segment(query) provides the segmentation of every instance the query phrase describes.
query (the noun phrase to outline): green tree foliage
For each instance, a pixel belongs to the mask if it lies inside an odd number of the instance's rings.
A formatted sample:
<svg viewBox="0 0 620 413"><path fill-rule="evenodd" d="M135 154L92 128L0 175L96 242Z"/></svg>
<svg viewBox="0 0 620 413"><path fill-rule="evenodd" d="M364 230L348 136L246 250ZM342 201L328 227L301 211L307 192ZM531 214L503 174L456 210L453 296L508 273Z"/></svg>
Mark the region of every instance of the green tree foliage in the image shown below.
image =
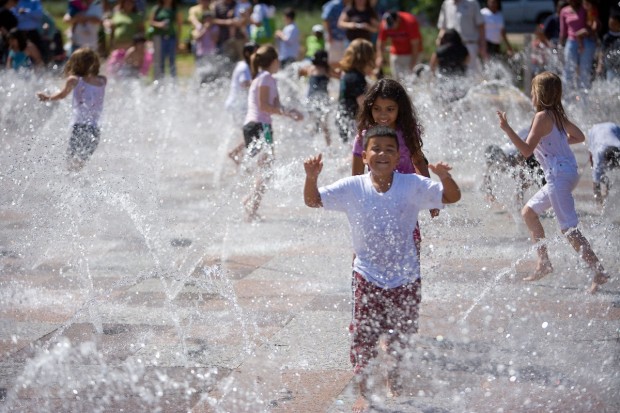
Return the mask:
<svg viewBox="0 0 620 413"><path fill-rule="evenodd" d="M405 3L404 10L410 10L414 14L418 16L424 16L428 22L432 25L436 23L438 18L441 7L443 0L406 0L402 3Z"/></svg>

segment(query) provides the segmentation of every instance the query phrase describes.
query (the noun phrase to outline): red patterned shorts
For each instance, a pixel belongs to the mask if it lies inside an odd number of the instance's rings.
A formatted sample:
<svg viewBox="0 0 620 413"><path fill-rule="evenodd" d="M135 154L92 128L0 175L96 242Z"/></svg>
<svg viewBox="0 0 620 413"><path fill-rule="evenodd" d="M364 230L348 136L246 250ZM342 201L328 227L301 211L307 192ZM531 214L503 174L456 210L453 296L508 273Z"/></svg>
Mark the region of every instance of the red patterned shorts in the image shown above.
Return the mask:
<svg viewBox="0 0 620 413"><path fill-rule="evenodd" d="M349 329L352 335L350 358L356 374L361 372L367 365L370 360L377 357L378 352L377 345L382 335L386 337L388 352L400 360L404 349L408 346L411 336L418 332L418 323L419 307L421 300L421 279L399 287L388 289L379 287L367 281L358 272L353 272L353 317Z"/></svg>

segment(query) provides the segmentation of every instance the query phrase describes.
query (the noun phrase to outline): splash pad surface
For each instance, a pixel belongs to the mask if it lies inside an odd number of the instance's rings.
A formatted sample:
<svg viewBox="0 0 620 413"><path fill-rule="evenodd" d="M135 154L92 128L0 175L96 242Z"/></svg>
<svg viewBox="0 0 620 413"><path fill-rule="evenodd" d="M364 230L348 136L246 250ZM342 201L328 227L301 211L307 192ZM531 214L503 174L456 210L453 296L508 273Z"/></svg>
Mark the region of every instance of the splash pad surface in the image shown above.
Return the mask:
<svg viewBox="0 0 620 413"><path fill-rule="evenodd" d="M69 133L69 101L47 106L35 100L34 92L54 82L50 79L31 81L5 77L0 80L2 128L2 203L0 207L0 412L158 412L347 412L355 398L348 359L350 308L350 242L345 217L303 206L303 158L321 150L326 164L319 183L326 184L350 173L350 152L332 129L333 145L328 149L309 121L274 120L277 159L273 177L261 208L262 222L244 223L241 205L256 172L251 162L238 168L225 155L242 137L222 110L227 81L200 89L191 85L152 87L111 82L107 91L101 144L83 171L73 175L64 171L64 153ZM425 152L431 161L445 160L454 166L454 176L463 191L463 199L433 220L426 211L421 214L423 291L420 326L403 395L389 400L378 386L374 410L385 412L615 412L620 410L618 366L620 317L617 186L603 209L593 202L587 154L583 145L575 148L583 177L574 193L583 231L614 278L595 297L584 294L590 275L559 233L553 217L543 219L556 272L532 284L520 280L534 269L534 253L517 213L510 178L496 176L498 204L488 204L480 188L485 145L506 142L496 123L495 109L507 110L514 128L526 127L531 117L526 97L506 83L492 82L474 88L459 102L442 102L427 85L410 84L410 91L425 128ZM596 84L586 104L575 99L567 104L568 113L585 131L595 122L620 119L611 88ZM283 75L279 82L282 99L291 106L301 105L305 85Z"/></svg>

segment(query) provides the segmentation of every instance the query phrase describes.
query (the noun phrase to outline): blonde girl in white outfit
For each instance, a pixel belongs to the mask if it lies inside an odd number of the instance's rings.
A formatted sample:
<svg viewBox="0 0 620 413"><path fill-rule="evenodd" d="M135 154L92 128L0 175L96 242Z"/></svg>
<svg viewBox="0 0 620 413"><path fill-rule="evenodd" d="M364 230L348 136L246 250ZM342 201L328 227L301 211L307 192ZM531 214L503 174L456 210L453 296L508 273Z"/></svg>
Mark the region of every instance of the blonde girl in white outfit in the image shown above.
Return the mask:
<svg viewBox="0 0 620 413"><path fill-rule="evenodd" d="M533 153L543 169L547 182L527 203L522 210L522 215L531 234L532 242L537 243L546 237L539 218L540 214L552 207L558 220L562 233L566 235L568 241L592 270L594 275L589 291L594 294L602 284L608 281L609 277L586 239L577 228L578 220L572 191L577 184L579 179L576 159L569 145L584 142L585 137L582 131L567 118L561 102L562 92L562 82L558 76L550 72L543 72L532 79L532 103L537 110L527 139L523 142L507 122L506 112L497 112L501 128L524 157L529 157ZM523 280L527 281L535 281L552 272L553 268L548 256L547 246L543 244L537 248L538 260L536 271Z"/></svg>
<svg viewBox="0 0 620 413"><path fill-rule="evenodd" d="M64 98L73 91L73 102L72 133L67 151L67 165L69 170L78 171L82 169L85 163L94 152L98 145L100 137L99 120L102 112L107 79L99 74L100 62L97 53L89 48L80 48L71 55L64 69L64 73L67 77L64 87L56 93L51 95L41 92L36 94L41 101L56 101Z"/></svg>

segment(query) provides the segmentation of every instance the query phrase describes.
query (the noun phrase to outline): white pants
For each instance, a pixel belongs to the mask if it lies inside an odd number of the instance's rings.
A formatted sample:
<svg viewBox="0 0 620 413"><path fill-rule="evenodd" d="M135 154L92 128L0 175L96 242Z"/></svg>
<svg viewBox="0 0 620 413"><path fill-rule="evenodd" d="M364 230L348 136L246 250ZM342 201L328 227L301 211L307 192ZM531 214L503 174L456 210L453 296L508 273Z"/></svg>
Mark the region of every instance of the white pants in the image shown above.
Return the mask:
<svg viewBox="0 0 620 413"><path fill-rule="evenodd" d="M578 225L578 217L576 212L574 199L572 193L579 180L579 176L576 170L571 171L559 171L553 176L545 176L547 183L525 204L530 207L538 216L551 207L552 207L556 215L561 230L565 231Z"/></svg>
<svg viewBox="0 0 620 413"><path fill-rule="evenodd" d="M393 78L397 80L401 81L411 74L413 65L415 62L412 63L412 55L393 55L391 53L389 57L390 61L390 67Z"/></svg>

